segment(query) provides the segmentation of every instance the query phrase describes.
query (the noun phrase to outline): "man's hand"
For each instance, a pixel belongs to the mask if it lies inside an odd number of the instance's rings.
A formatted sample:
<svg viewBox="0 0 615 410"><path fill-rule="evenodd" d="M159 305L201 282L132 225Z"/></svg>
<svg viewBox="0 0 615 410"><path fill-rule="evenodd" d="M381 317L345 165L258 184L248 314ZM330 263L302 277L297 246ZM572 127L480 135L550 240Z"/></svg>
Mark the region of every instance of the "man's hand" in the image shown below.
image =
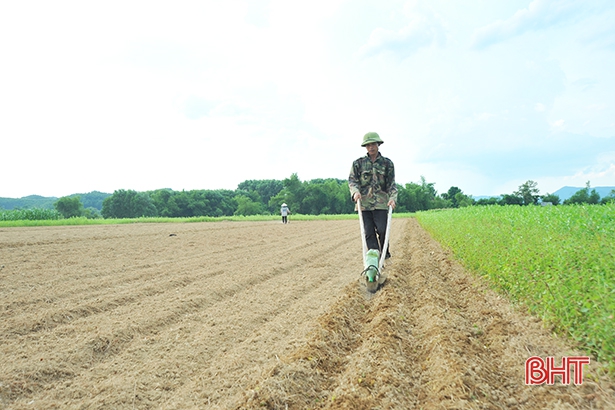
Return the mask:
<svg viewBox="0 0 615 410"><path fill-rule="evenodd" d="M357 200L362 198L360 192L356 192L353 196L353 201L356 202Z"/></svg>
<svg viewBox="0 0 615 410"><path fill-rule="evenodd" d="M391 201L390 199L387 205L392 207L392 209L395 209L396 205L395 201L391 199Z"/></svg>

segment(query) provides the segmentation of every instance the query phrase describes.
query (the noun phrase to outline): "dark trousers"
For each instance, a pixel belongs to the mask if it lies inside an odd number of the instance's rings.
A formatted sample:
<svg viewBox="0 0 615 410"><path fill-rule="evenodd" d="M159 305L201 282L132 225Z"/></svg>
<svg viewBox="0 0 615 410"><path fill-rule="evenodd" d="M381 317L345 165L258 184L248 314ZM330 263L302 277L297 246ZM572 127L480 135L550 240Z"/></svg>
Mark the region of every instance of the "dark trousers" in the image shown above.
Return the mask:
<svg viewBox="0 0 615 410"><path fill-rule="evenodd" d="M378 249L381 253L384 246L388 215L388 210L374 210L372 211L363 211L362 213L365 231L366 242L368 249ZM390 257L389 249L387 249L387 257Z"/></svg>

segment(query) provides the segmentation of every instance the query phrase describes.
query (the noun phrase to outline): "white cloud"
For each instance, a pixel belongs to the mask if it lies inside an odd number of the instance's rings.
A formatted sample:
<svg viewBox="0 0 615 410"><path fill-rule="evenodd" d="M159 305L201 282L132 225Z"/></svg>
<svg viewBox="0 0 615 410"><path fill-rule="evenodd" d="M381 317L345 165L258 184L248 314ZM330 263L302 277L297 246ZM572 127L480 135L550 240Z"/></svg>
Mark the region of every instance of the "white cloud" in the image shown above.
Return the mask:
<svg viewBox="0 0 615 410"><path fill-rule="evenodd" d="M591 166L577 171L574 174L558 178L550 177L548 176L541 179L543 181L543 185L549 188L541 191L551 193L564 186L584 187L589 180L591 187L610 186L615 186L615 163L612 162L607 164L601 164L597 167Z"/></svg>
<svg viewBox="0 0 615 410"><path fill-rule="evenodd" d="M500 194L507 183L515 189L527 179L561 181L578 174L609 178L609 166L594 170L597 153L615 151L615 124L610 114L615 103L612 49L596 40L610 31L615 6L597 2L535 1L531 3L467 2L462 7L445 0L377 3L344 1L299 3L278 0L261 3L242 1L188 1L174 4L139 2L7 2L0 7L0 50L3 54L0 75L0 131L4 156L0 164L0 173L12 175L15 170L35 170L0 185L0 196L61 195L96 190L173 188L178 189L234 189L243 179L283 179L296 171L301 178L346 177L351 161L364 154L359 141L367 131L378 131L384 140L383 153L395 161L399 184L419 180L422 174L442 192L454 185L473 195ZM485 47L498 41L499 47Z"/></svg>
<svg viewBox="0 0 615 410"><path fill-rule="evenodd" d="M536 31L563 24L568 24L584 17L585 11L589 8L595 8L598 6L571 0L533 0L527 8L520 9L512 16L505 20L499 20L489 24L476 30L473 39L473 47L480 49L491 45L525 33L529 31Z"/></svg>
<svg viewBox="0 0 615 410"><path fill-rule="evenodd" d="M445 32L441 22L429 8L425 7L419 7L419 4L415 2L408 2L404 8L404 12L407 22L404 26L398 29L378 27L373 30L367 42L359 50L357 54L363 57L370 57L389 52L402 58L408 57L422 48L434 45L443 45L446 40Z"/></svg>

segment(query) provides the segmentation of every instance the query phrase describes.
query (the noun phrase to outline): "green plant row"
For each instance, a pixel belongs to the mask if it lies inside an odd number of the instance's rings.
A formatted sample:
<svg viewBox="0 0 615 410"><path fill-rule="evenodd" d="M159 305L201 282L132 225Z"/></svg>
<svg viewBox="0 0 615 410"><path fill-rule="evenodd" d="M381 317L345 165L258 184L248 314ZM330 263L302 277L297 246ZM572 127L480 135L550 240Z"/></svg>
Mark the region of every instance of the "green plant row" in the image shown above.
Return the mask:
<svg viewBox="0 0 615 410"><path fill-rule="evenodd" d="M599 360L610 364L610 371L615 373L615 204L557 207L538 207L500 206L474 207L450 210L421 212L416 215L419 222L433 237L452 250L455 255L468 269L485 277L498 289L506 293L513 300L523 303L531 311L555 327L556 331L566 334L578 342Z"/></svg>
<svg viewBox="0 0 615 410"><path fill-rule="evenodd" d="M0 221L26 221L49 220L57 220L63 217L58 211L49 209L37 208L32 209L14 210L0 210Z"/></svg>

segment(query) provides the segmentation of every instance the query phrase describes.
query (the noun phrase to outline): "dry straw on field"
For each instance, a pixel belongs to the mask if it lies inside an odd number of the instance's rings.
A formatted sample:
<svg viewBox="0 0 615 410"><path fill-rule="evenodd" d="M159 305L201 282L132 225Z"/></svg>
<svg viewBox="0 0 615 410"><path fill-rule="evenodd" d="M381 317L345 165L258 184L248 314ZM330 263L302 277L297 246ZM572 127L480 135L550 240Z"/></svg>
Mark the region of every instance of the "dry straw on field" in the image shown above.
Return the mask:
<svg viewBox="0 0 615 410"><path fill-rule="evenodd" d="M564 355L574 351L541 327L541 323L524 314L463 271L412 219L393 219L392 259L385 286L371 298L357 282L362 268L357 221L297 221L288 225L270 222L165 224L30 228L3 228L0 237L0 289L2 317L0 324L0 409L87 408L244 409L248 408L291 409L321 408L338 409L448 408L614 408L612 383L600 378L594 361L582 386L523 386L523 361L531 355Z"/></svg>

